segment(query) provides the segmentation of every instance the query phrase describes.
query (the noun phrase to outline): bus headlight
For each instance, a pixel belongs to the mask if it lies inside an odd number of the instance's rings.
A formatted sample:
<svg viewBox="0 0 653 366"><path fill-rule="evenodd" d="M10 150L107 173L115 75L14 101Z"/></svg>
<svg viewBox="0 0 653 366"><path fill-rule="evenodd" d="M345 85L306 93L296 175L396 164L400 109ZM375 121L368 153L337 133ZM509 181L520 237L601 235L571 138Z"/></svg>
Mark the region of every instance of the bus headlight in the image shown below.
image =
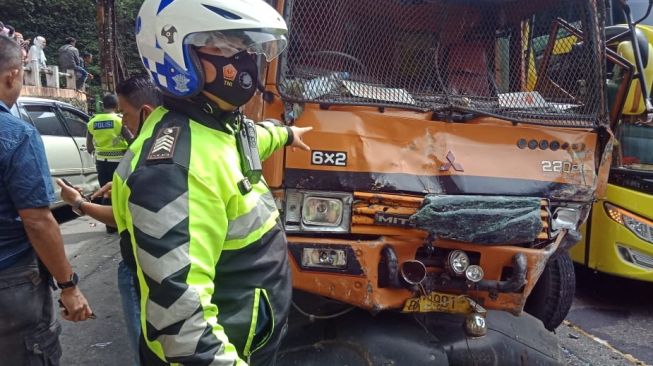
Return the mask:
<svg viewBox="0 0 653 366"><path fill-rule="evenodd" d="M353 195L348 193L309 191L287 190L285 197L286 202L284 211L285 217L285 227L287 232L348 232L350 227L351 207L353 199Z"/></svg>
<svg viewBox="0 0 653 366"><path fill-rule="evenodd" d="M643 240L653 244L653 222L632 213L628 211L613 205L606 202L604 205L607 215L614 221L626 227L638 237Z"/></svg>

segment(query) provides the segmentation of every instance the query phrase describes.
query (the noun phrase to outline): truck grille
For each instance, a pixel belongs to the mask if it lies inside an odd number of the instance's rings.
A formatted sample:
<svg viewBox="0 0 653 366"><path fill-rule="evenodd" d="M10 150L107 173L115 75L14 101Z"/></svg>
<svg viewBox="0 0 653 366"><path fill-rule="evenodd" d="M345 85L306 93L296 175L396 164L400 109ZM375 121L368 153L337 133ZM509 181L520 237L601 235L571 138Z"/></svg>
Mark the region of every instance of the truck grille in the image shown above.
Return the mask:
<svg viewBox="0 0 653 366"><path fill-rule="evenodd" d="M423 201L423 197L380 194L357 192L354 195L354 201L352 209L352 232L361 234L396 235L403 235L402 231L410 230L421 231L415 228L410 221L410 217L420 209ZM537 237L538 240L546 240L550 239L550 219L549 204L548 200L542 199L541 202L540 214L542 222L542 230Z"/></svg>

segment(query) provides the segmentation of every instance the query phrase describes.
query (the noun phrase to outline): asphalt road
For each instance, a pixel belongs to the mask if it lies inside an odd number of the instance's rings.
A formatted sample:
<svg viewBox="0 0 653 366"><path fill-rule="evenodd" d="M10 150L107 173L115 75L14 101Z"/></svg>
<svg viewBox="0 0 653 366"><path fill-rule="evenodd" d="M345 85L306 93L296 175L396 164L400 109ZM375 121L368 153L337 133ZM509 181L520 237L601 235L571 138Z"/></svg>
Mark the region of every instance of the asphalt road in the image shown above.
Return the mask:
<svg viewBox="0 0 653 366"><path fill-rule="evenodd" d="M577 295L567 321L556 330L565 364L577 366L610 366L653 365L653 307L650 303L653 299L653 285L604 276L597 276L582 270L579 274ZM69 214L64 217L61 227L68 255L75 269L80 275L80 287L91 303L98 319L76 324L62 321L63 333L61 338L64 354L61 365L72 366L131 365L133 354L128 344L117 287L116 272L120 257L117 234L106 234L104 226L87 217L70 220L73 216Z"/></svg>
<svg viewBox="0 0 653 366"><path fill-rule="evenodd" d="M577 268L577 287L576 296L571 310L567 318L568 322L575 327L578 332L586 332L600 342L625 355L633 364L648 365L653 365L653 283L649 283L631 280L595 273L583 268ZM572 334L574 329L570 328Z"/></svg>
<svg viewBox="0 0 653 366"><path fill-rule="evenodd" d="M61 340L63 351L61 366L130 366L133 355L128 342L117 285L117 267L121 259L117 234L106 234L104 226L89 218L83 217L61 224L63 237L67 254L75 270L80 276L80 287L98 318L80 323L61 321L63 329Z"/></svg>

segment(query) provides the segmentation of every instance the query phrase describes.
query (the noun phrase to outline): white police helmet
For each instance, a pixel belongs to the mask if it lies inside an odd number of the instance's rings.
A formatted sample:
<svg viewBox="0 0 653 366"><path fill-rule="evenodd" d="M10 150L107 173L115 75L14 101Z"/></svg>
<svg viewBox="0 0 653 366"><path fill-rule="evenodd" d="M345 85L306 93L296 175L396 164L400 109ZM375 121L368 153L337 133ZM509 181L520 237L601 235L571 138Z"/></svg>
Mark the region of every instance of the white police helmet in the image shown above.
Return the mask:
<svg viewBox="0 0 653 366"><path fill-rule="evenodd" d="M224 57L230 57L242 51L264 55L269 62L277 57L286 47L287 25L279 13L272 7L262 0L145 0L140 9L136 22L136 41L141 59L145 67L151 74L154 82L167 94L177 97L190 97L196 95L203 89L204 77L202 69L193 48L205 46L219 48Z"/></svg>

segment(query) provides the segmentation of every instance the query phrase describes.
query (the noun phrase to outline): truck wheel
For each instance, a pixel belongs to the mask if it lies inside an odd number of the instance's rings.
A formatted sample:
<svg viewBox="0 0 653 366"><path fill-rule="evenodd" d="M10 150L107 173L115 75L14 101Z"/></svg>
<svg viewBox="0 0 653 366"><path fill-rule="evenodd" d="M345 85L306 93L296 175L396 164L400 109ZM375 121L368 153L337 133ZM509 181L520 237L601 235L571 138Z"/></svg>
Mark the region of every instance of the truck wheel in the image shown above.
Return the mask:
<svg viewBox="0 0 653 366"><path fill-rule="evenodd" d="M527 300L524 310L542 321L546 329L553 331L560 325L567 315L571 306L575 292L575 276L573 263L567 251L554 254L549 260L541 276Z"/></svg>

